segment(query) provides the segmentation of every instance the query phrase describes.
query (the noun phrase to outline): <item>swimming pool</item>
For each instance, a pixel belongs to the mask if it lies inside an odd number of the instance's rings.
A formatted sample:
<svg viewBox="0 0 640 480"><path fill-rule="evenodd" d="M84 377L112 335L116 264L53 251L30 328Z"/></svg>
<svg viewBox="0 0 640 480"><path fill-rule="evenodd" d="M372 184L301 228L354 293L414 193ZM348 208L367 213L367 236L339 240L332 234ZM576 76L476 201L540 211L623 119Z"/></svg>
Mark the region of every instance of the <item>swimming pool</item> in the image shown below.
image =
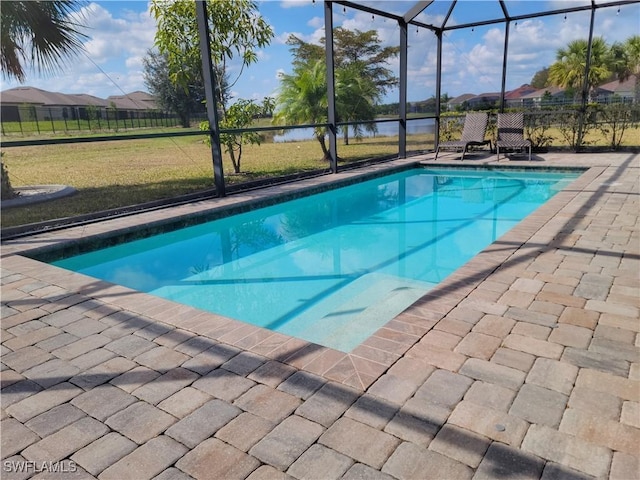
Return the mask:
<svg viewBox="0 0 640 480"><path fill-rule="evenodd" d="M343 351L350 351L563 188L580 174L573 172L422 168L415 168L349 186L269 206L232 216L52 262L57 266Z"/></svg>

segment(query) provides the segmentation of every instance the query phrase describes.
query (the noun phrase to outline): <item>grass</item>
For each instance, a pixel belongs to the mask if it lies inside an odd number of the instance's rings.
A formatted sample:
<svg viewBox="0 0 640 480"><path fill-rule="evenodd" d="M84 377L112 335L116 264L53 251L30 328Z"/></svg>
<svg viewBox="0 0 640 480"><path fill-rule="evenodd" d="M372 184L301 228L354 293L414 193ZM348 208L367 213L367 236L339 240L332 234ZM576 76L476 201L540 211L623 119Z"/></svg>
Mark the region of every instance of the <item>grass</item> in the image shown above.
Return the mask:
<svg viewBox="0 0 640 480"><path fill-rule="evenodd" d="M8 169L12 185L16 187L43 184L67 184L77 189L78 194L44 203L2 210L2 228L54 219L74 216L197 192L214 186L211 150L204 141L204 136L164 138L4 148L3 161ZM244 146L240 174L234 174L228 155L224 154L224 169L227 183L231 184L327 168L317 140L288 143L267 143ZM356 142L352 139L349 146L340 145L340 155L344 163L375 157L397 154L397 138L381 137Z"/></svg>
<svg viewBox="0 0 640 480"><path fill-rule="evenodd" d="M214 186L211 152L202 135L178 137L5 148L3 161L7 166L12 184L16 187L43 184L59 184L70 185L79 191L76 195L40 204L2 210L1 224L3 228L48 220L68 217L168 198L209 189ZM260 145L244 146L240 174L234 174L228 154L223 154L226 184L234 184L255 180L327 168L317 140L282 143L264 142ZM375 137L356 142L353 138L347 146L339 138L338 149L341 165L371 158L398 155L398 137ZM410 151L433 149L433 137L425 134L408 136L406 148ZM634 127L626 130L622 146L640 146L640 128ZM606 138L594 131L588 138L589 145L607 146ZM553 137L552 148L565 145L558 130L551 129L547 132Z"/></svg>

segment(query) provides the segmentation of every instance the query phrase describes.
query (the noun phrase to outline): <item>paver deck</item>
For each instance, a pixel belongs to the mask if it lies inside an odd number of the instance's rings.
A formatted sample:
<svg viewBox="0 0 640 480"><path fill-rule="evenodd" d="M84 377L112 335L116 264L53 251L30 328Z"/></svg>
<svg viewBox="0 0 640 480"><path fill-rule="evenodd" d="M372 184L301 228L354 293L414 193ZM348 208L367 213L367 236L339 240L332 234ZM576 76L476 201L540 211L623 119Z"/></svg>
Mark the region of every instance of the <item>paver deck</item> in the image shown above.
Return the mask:
<svg viewBox="0 0 640 480"><path fill-rule="evenodd" d="M429 479L529 479L640 479L640 155L629 153L577 154L549 153L530 163L501 160L501 165L588 166L582 176L354 350L346 354L56 268L21 255L24 251L186 215L359 174L350 172L14 240L2 244L1 450L3 479L33 478L164 479ZM497 164L495 156L472 158L464 163ZM437 164L459 164L455 156L442 156ZM395 162L431 161L432 155Z"/></svg>

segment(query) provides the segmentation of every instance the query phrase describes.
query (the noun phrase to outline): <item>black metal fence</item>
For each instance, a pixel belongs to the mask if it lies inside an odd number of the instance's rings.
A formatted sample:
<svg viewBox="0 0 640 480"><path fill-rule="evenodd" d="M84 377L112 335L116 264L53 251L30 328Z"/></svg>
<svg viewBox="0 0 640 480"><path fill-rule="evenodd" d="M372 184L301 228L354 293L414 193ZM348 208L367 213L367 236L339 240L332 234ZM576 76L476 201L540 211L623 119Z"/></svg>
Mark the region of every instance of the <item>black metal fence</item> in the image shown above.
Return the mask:
<svg viewBox="0 0 640 480"><path fill-rule="evenodd" d="M181 126L181 118L173 112L165 112L158 110L129 110L112 107L72 106L60 106L52 107L29 105L20 106L8 105L1 105L1 131L3 136L22 136L47 135L107 132L117 132L148 128L160 128ZM205 119L205 115L195 115L192 119L195 125L201 120Z"/></svg>

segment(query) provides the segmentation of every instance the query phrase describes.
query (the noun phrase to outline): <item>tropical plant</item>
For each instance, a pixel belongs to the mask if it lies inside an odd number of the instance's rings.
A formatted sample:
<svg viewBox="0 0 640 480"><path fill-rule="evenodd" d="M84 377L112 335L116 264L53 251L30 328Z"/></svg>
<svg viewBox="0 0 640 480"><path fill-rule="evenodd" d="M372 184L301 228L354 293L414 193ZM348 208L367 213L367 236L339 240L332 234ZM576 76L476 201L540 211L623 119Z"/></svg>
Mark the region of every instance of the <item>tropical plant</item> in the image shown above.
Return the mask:
<svg viewBox="0 0 640 480"><path fill-rule="evenodd" d="M602 134L608 139L610 147L614 150L619 149L625 132L632 122L632 114L630 105L619 102L615 102L611 104L600 106L600 116L602 121L598 123L598 127Z"/></svg>
<svg viewBox="0 0 640 480"><path fill-rule="evenodd" d="M25 68L27 65L43 74L53 73L66 61L70 60L83 49L82 41L87 37L80 31L83 26L72 18L77 17L84 2L72 1L52 0L50 1L3 1L0 8L0 65L4 79L14 78L23 84L26 78Z"/></svg>
<svg viewBox="0 0 640 480"><path fill-rule="evenodd" d="M588 41L580 39L569 43L566 48L559 49L556 54L556 61L549 69L549 82L560 87L573 89L577 92L581 92L584 86L588 47ZM594 88L608 78L611 74L609 67L609 49L603 38L597 37L592 41L590 62L587 80L588 93L591 97Z"/></svg>
<svg viewBox="0 0 640 480"><path fill-rule="evenodd" d="M78 15L83 2L73 1L52 0L50 1L5 1L0 4L0 67L4 79L15 79L22 83L26 80L25 66L29 66L42 74L52 73L64 63L83 50L82 40L87 37L80 31L82 25L73 20L73 14ZM0 162L2 174L2 199L17 195L12 187L5 166Z"/></svg>
<svg viewBox="0 0 640 480"><path fill-rule="evenodd" d="M279 91L276 96L276 109L274 113L274 122L283 125L298 125L307 123L315 125L313 135L320 145L322 150L324 160L330 160L330 154L325 142L326 128L323 124L327 122L328 114L326 72L326 66L323 60L317 60L310 65L294 62L294 69L291 75L281 74Z"/></svg>

